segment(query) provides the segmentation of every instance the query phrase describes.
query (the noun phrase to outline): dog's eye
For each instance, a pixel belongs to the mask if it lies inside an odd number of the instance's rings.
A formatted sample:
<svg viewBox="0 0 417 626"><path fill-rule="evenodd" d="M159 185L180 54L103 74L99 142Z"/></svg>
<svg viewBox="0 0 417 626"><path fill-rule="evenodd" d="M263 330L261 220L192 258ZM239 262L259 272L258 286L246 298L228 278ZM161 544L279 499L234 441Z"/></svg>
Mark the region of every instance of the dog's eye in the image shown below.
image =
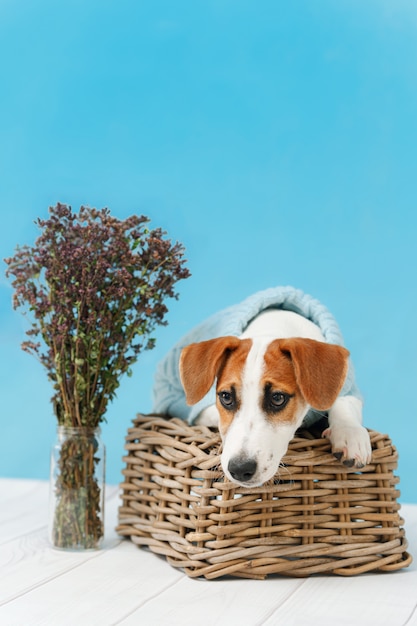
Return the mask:
<svg viewBox="0 0 417 626"><path fill-rule="evenodd" d="M234 408L235 406L235 396L233 392L223 391L222 391L218 393L218 395L219 399L224 408L229 409L229 410Z"/></svg>
<svg viewBox="0 0 417 626"><path fill-rule="evenodd" d="M275 409L280 409L284 408L287 403L289 399L288 395L281 392L275 392L271 394L270 399L270 403L272 408Z"/></svg>

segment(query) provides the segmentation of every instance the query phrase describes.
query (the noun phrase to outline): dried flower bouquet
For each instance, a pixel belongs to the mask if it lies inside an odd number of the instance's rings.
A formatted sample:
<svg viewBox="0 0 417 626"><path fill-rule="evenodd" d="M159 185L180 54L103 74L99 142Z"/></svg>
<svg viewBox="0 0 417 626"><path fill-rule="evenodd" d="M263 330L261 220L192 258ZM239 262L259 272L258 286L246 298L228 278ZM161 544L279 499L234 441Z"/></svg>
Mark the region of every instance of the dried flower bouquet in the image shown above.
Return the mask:
<svg viewBox="0 0 417 626"><path fill-rule="evenodd" d="M167 308L163 301L168 297L178 298L173 288L176 282L189 276L183 256L184 250L181 244L171 244L161 229L148 229L148 217L135 215L123 220L113 217L108 209L81 207L78 213L73 213L70 206L58 204L49 209L49 219L38 219L37 223L42 232L33 247L25 246L17 248L14 256L5 260L8 267L5 275L11 276L14 289L13 307L22 309L31 319L31 326L27 333L29 339L22 344L23 349L36 356L45 368L54 390L52 401L58 425L69 429L83 428L82 435L66 436L58 463L61 469L56 486L58 502L55 513L55 545L62 547L80 546L92 548L103 534L94 475L97 443L92 433L104 420L108 403L113 400L123 374L128 374L142 349L152 349L155 340L151 336L157 325L164 324ZM88 511L83 505L77 515L74 504L68 507L66 501L78 490L84 490L84 501L88 503Z"/></svg>

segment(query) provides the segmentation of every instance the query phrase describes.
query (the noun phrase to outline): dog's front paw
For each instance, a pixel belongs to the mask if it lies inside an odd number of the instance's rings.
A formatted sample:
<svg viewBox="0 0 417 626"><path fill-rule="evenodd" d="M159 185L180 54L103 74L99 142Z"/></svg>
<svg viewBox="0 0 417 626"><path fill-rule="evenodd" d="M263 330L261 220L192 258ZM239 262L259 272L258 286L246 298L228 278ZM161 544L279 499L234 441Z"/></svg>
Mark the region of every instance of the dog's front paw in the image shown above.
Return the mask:
<svg viewBox="0 0 417 626"><path fill-rule="evenodd" d="M333 455L347 467L355 467L359 469L371 462L372 450L368 431L362 426L334 425L323 431L322 436L330 439Z"/></svg>

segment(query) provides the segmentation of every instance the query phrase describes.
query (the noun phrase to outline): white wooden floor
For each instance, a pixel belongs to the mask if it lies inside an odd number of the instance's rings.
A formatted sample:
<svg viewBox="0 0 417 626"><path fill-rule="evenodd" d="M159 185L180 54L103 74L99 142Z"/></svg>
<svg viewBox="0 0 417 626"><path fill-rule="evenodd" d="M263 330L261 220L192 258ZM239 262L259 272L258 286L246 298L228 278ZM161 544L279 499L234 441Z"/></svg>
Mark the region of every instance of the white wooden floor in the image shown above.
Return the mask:
<svg viewBox="0 0 417 626"><path fill-rule="evenodd" d="M120 540L114 530L119 502L117 487L107 487L106 542L103 550L81 554L57 551L50 548L47 537L48 489L47 482L0 479L0 626L7 626L108 626L113 625L136 626L236 626L328 626L417 626L417 505L402 505L406 533L415 562L408 569L389 574L370 574L353 578L331 577L316 577L308 579L277 578L258 581L236 579L211 581L189 579L186 575L168 565L164 559L137 547L127 540Z"/></svg>

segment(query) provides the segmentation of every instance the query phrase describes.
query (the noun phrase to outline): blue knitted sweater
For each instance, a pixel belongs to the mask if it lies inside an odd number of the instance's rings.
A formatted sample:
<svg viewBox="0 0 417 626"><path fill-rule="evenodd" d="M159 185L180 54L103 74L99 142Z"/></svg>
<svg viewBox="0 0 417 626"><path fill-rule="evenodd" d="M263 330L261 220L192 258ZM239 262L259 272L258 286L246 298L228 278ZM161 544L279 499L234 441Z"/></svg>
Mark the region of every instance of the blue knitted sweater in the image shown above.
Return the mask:
<svg viewBox="0 0 417 626"><path fill-rule="evenodd" d="M326 342L333 344L343 345L343 338L336 321L329 311L317 300L299 290L289 286L280 286L258 292L239 303L218 312L194 328L179 341L167 354L157 366L153 393L154 397L153 412L165 414L186 420L191 424L203 409L215 403L215 386L196 404L191 407L186 404L185 394L180 380L179 369L179 359L182 348L188 344L227 335L240 336L251 320L261 312L269 308L277 308L292 311L302 315L319 326ZM340 395L353 395L360 398L360 394L355 384L353 367L350 361L347 376ZM322 416L311 410L304 420L304 424L310 424Z"/></svg>

